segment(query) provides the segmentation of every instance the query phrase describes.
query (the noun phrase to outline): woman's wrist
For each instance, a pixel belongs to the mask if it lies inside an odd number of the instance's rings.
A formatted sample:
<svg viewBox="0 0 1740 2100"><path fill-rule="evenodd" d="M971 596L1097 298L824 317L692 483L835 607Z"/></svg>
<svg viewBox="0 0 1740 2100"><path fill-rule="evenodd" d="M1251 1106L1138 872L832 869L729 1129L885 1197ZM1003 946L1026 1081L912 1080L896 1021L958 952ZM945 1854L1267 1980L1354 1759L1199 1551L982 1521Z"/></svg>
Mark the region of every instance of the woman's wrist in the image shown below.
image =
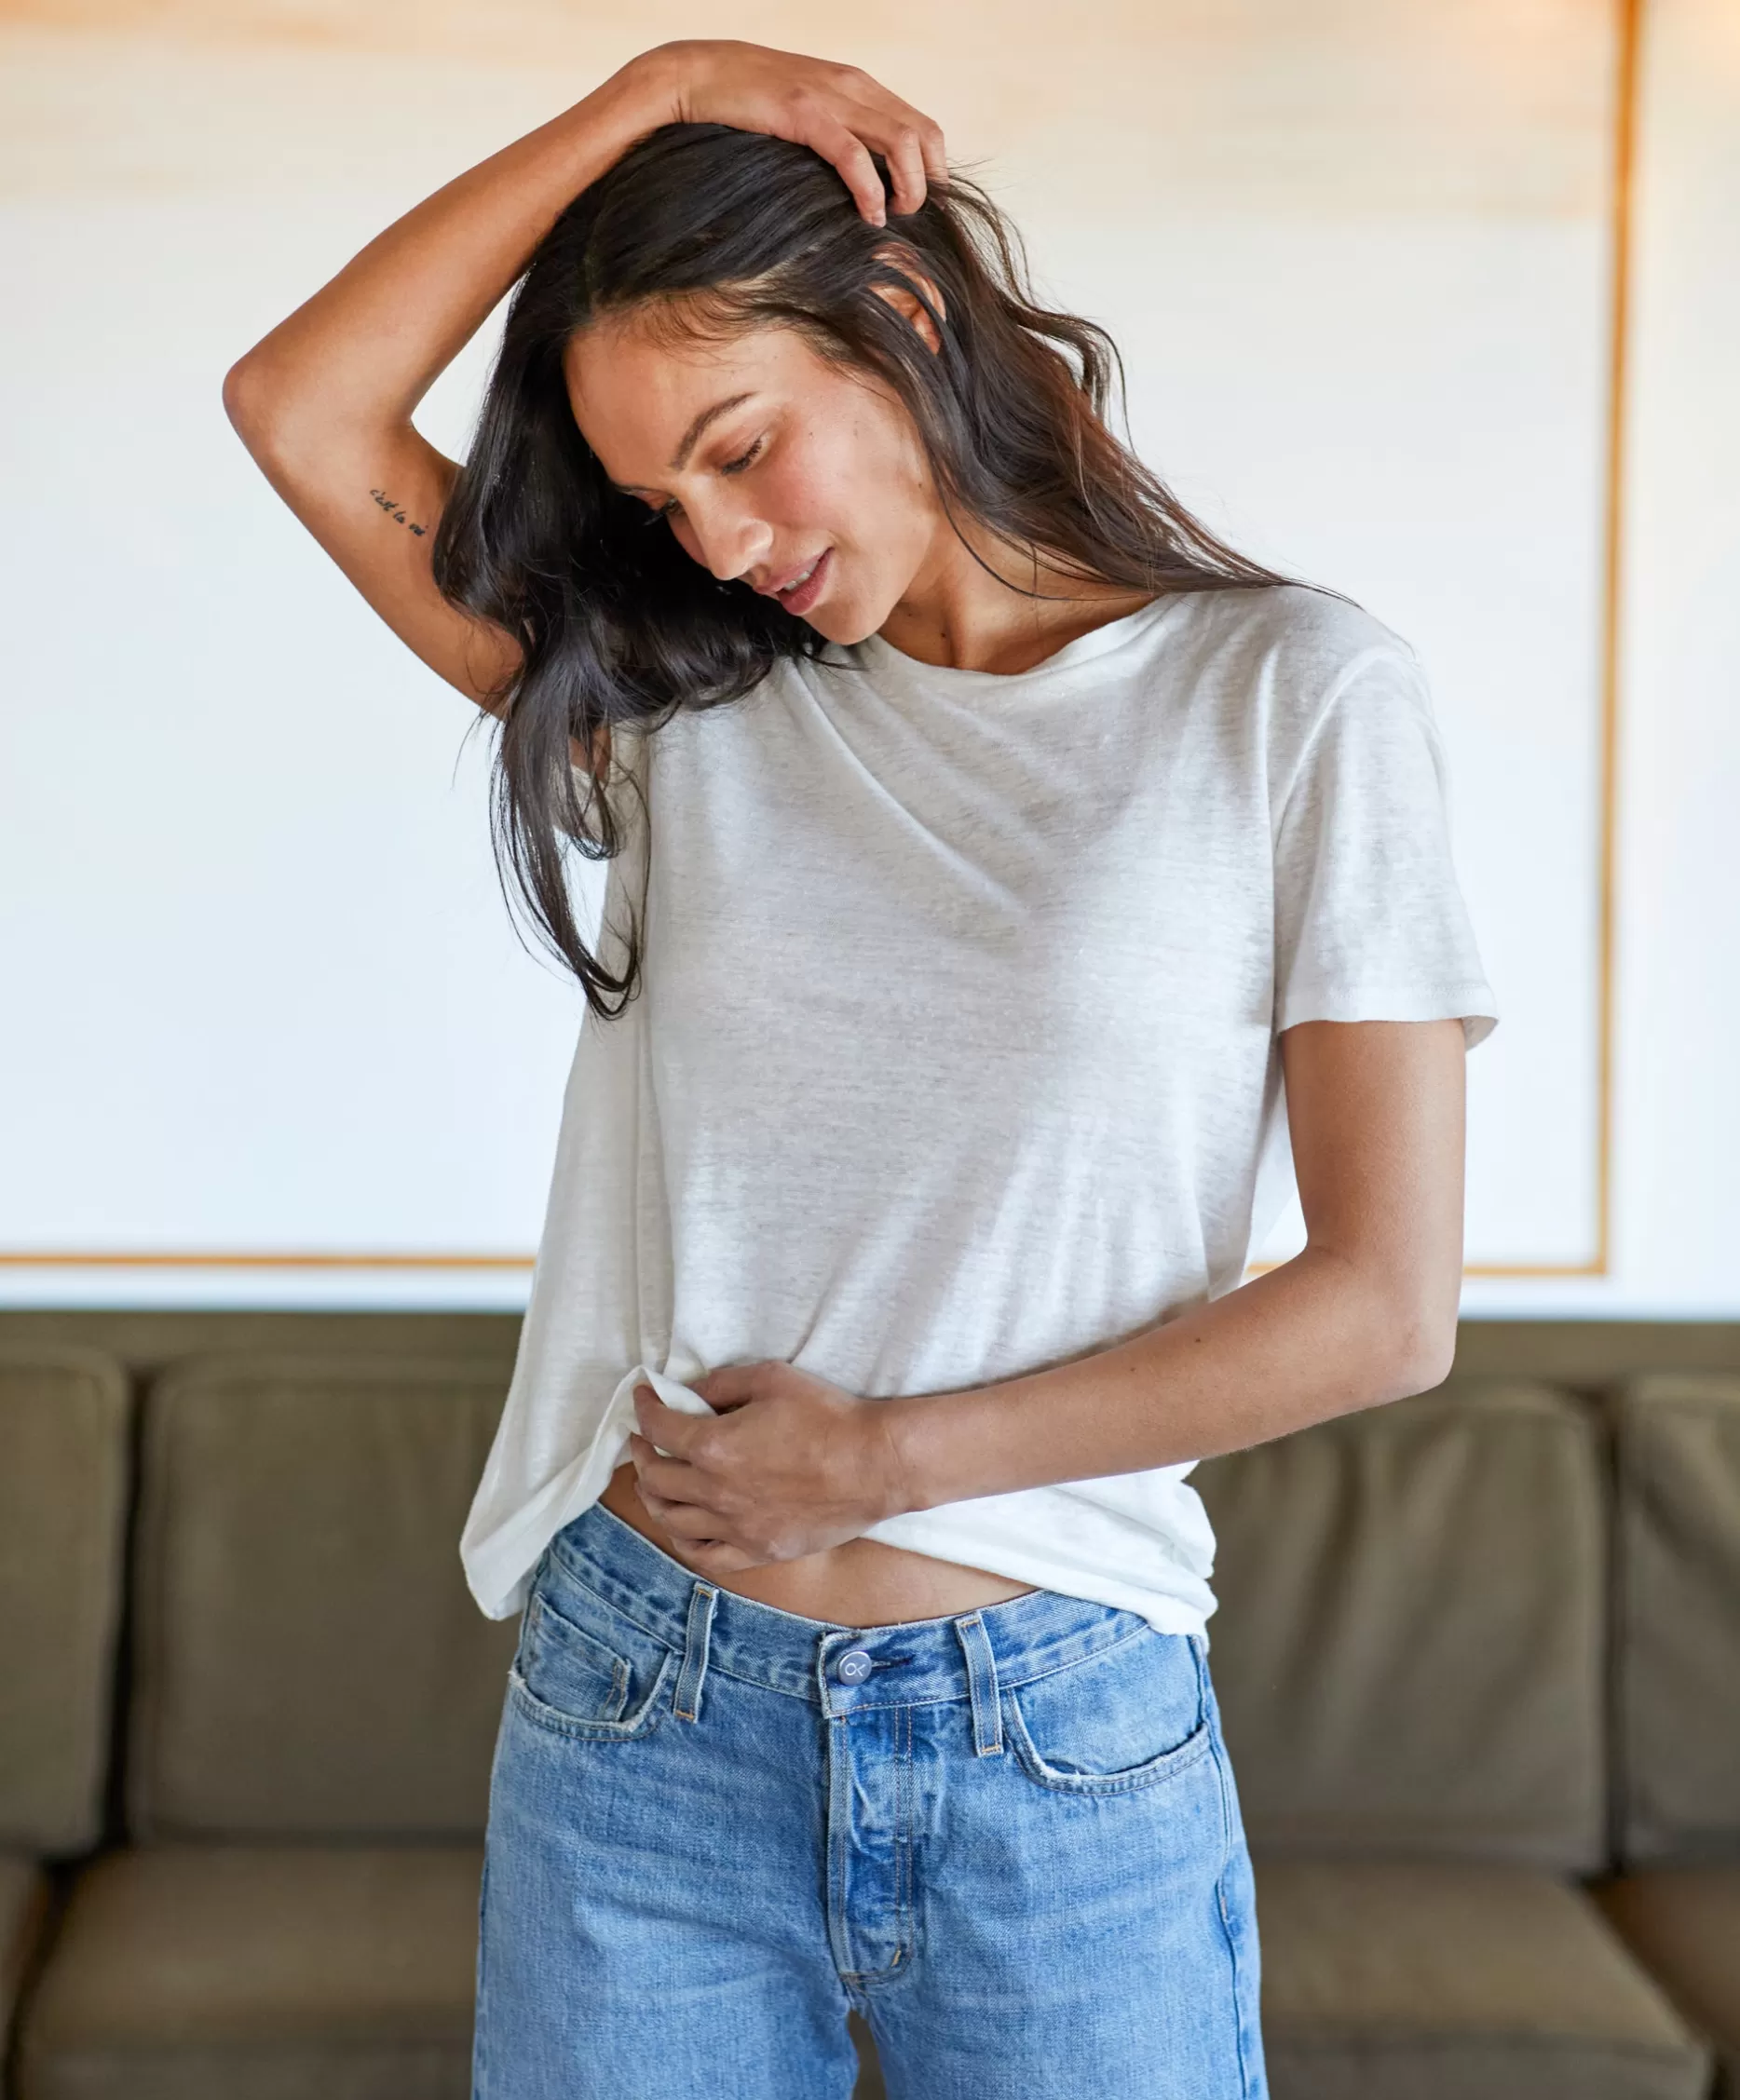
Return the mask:
<svg viewBox="0 0 1740 2100"><path fill-rule="evenodd" d="M948 1395L900 1395L874 1402L875 1447L871 1460L883 1516L893 1516L921 1511L951 1498L947 1492L937 1493L931 1464L934 1452L934 1412L937 1400Z"/></svg>
<svg viewBox="0 0 1740 2100"><path fill-rule="evenodd" d="M610 156L602 165L609 166L646 133L678 118L681 73L680 47L663 44L636 55L568 109L555 121L572 132L577 152L590 162L597 164L602 154ZM586 180L594 180L603 168L596 165Z"/></svg>

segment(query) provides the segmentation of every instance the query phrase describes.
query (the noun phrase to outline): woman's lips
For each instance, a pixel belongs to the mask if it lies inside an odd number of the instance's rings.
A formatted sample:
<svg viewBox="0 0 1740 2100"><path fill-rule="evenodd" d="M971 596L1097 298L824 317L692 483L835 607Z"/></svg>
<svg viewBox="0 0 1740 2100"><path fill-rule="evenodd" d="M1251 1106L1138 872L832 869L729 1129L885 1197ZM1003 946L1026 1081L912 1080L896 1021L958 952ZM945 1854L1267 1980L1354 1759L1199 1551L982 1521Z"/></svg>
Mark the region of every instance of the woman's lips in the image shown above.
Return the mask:
<svg viewBox="0 0 1740 2100"><path fill-rule="evenodd" d="M824 589L831 571L832 549L824 550L817 561L807 580L786 593L773 593L786 609L795 614L803 614L817 602Z"/></svg>

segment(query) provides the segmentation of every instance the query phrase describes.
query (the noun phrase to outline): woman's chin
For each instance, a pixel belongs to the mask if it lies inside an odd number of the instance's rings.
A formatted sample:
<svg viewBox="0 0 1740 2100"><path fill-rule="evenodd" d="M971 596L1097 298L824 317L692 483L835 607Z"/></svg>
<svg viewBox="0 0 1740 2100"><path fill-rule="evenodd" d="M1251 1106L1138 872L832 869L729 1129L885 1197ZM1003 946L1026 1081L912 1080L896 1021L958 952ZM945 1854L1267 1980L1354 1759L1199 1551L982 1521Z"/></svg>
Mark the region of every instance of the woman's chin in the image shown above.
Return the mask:
<svg viewBox="0 0 1740 2100"><path fill-rule="evenodd" d="M865 611L861 603L822 603L808 618L809 624L829 640L842 646L854 646L877 632L888 617L887 611L878 616Z"/></svg>
<svg viewBox="0 0 1740 2100"><path fill-rule="evenodd" d="M859 617L836 606L824 604L817 607L813 613L803 616L808 624L825 639L842 646L849 646L864 638L864 632L859 631L863 622Z"/></svg>

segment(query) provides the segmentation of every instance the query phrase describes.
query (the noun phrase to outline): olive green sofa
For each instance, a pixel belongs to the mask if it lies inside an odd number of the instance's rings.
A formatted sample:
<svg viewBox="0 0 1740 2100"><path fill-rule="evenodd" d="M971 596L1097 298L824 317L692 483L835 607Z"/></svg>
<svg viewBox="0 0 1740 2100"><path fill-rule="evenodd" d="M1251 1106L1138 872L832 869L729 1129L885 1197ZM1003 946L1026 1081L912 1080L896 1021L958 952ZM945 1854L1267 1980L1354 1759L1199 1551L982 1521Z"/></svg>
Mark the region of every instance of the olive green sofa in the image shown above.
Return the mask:
<svg viewBox="0 0 1740 2100"><path fill-rule="evenodd" d="M508 1316L42 1312L0 1314L0 2017L10 2100L465 2100L488 1762L516 1626L483 1620L462 1585L455 1542L510 1372L517 1322ZM1454 1376L1434 1393L1332 1422L1198 1469L1220 1545L1210 1653L1257 1867L1266 2040L1273 2100L1740 2100L1740 1328L1466 1323ZM871 2046L860 2029L863 2095L881 2092Z"/></svg>

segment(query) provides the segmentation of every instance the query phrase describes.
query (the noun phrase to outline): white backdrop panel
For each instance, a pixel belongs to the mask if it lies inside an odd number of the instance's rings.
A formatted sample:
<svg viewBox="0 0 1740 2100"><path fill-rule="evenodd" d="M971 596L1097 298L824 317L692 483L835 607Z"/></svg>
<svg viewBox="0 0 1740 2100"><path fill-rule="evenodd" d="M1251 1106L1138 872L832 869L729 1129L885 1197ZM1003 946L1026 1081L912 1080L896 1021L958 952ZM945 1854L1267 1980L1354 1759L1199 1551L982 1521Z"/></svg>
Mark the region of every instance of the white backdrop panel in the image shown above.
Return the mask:
<svg viewBox="0 0 1740 2100"><path fill-rule="evenodd" d="M514 940L489 861L483 811L485 726L401 647L272 496L222 420L217 386L226 363L400 210L456 169L553 110L563 79L434 56L235 47L13 31L0 227L15 303L0 353L7 507L0 559L22 608L0 725L8 807L0 843L10 1025L0 1122L0 1249L519 1254L535 1244L579 996ZM1591 1253L1595 1222L1599 578L1607 295L1603 207L1611 22L1601 10L1538 6L1505 45L1448 1L1403 15L1367 0L1298 9L1254 0L1223 15L1107 18L1096 88L1004 41L987 88L949 40L915 26L873 49L833 39L942 115L1026 228L1042 285L1110 326L1126 356L1137 445L1212 522L1255 553L1349 591L1421 648L1451 752L1458 858L1505 1022L1471 1064L1470 1259L1574 1265ZM488 352L488 331L427 404L429 435L458 452ZM450 1303L524 1287L460 1269L438 1287ZM373 1279L372 1296L428 1297L429 1279ZM742 30L809 48L790 20ZM329 1278L296 1288L333 1298L364 1287ZM7 1294L42 1296L41 1278L13 1270Z"/></svg>

